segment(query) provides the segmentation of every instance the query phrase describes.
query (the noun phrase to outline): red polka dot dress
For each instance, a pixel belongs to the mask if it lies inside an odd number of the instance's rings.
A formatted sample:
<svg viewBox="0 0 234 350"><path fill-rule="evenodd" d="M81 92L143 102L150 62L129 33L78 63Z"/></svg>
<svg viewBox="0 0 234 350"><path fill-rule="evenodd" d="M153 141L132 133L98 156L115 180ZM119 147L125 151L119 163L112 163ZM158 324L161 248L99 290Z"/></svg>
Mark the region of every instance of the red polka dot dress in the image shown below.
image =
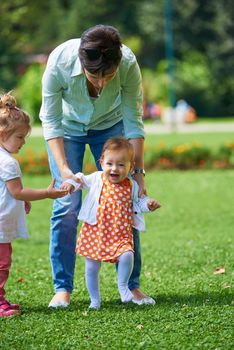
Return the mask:
<svg viewBox="0 0 234 350"><path fill-rule="evenodd" d="M130 180L127 178L118 184L110 183L102 173L103 184L97 214L97 224L91 225L85 222L83 223L77 243L76 252L80 255L96 260L115 263L117 261L117 257L127 251L133 251L133 245L132 226L133 222L132 213L132 201L131 197L132 187Z"/></svg>

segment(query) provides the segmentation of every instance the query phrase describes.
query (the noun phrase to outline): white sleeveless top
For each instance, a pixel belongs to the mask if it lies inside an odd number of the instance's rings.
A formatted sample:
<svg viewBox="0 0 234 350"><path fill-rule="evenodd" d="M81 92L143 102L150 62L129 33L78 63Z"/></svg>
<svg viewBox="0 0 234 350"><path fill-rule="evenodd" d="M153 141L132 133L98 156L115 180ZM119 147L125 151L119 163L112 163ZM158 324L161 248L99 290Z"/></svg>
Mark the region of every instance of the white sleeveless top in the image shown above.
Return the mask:
<svg viewBox="0 0 234 350"><path fill-rule="evenodd" d="M9 153L0 146L0 243L7 243L11 242L14 238L28 238L28 233L26 225L26 216L24 206L24 201L16 200L10 193L7 188L6 181L21 177L21 172L19 164L17 160Z"/></svg>

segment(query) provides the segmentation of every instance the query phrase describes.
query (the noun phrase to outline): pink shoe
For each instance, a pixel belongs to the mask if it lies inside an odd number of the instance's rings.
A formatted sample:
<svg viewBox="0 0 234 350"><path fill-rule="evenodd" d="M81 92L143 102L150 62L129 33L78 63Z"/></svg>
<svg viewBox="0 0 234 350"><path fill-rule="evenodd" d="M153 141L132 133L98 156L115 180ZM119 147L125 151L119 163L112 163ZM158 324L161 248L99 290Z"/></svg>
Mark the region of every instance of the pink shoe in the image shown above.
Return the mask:
<svg viewBox="0 0 234 350"><path fill-rule="evenodd" d="M20 305L18 304L13 304L7 301L7 302L11 308L11 309L20 310Z"/></svg>
<svg viewBox="0 0 234 350"><path fill-rule="evenodd" d="M15 304L11 304L5 300L0 302L0 317L10 317L15 316L20 314L19 307L19 305Z"/></svg>
<svg viewBox="0 0 234 350"><path fill-rule="evenodd" d="M2 304L6 304L5 303L9 305L11 309L19 310L20 309L20 305L18 304L13 304L6 300L2 300L1 302L0 300L0 307Z"/></svg>

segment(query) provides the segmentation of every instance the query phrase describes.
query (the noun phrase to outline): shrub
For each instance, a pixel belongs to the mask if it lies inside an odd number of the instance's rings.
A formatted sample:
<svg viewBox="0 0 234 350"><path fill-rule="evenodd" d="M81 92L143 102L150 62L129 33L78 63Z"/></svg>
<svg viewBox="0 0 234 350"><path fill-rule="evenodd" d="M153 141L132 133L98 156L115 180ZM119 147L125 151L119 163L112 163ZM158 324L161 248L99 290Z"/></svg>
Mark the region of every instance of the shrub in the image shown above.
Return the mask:
<svg viewBox="0 0 234 350"><path fill-rule="evenodd" d="M217 151L213 152L209 149L203 146L196 144L185 144L172 147L165 147L163 144L153 148L146 146L145 151L145 169L151 169L155 168L160 169L177 169L184 170L189 169L220 168L224 169L229 168L234 168L234 143L231 142L221 146ZM22 171L29 174L48 174L50 171L48 162L47 153L45 152L41 154L36 154L30 149L24 156L16 155L16 157L20 163ZM96 170L94 162L90 159L88 157L84 163L84 173L90 173Z"/></svg>
<svg viewBox="0 0 234 350"><path fill-rule="evenodd" d="M39 117L39 113L41 105L41 81L42 77L45 67L39 64L34 64L28 67L26 73L22 77L19 82L16 89L16 93L18 100L20 106L29 114L31 118L33 123L40 123Z"/></svg>

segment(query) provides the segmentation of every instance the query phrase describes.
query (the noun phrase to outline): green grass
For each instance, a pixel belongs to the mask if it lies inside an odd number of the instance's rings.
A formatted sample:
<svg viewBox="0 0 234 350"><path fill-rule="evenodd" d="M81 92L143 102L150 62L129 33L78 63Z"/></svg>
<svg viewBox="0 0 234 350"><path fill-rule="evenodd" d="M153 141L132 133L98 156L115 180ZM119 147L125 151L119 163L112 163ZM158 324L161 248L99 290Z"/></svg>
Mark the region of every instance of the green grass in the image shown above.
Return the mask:
<svg viewBox="0 0 234 350"><path fill-rule="evenodd" d="M79 349L163 349L174 350L213 349L222 350L233 349L231 316L233 311L233 299L231 288L223 288L233 284L232 278L233 244L234 200L233 191L234 171L214 171L174 172L150 172L146 177L149 193L161 201L163 207L156 212L146 216L148 232L141 235L143 261L142 280L142 288L155 298L157 302L154 307L131 305L123 305L119 302L114 267L109 264L103 264L101 272L101 284L102 306L99 312L88 312L89 298L85 287L83 258L77 257L75 287L72 297L72 304L67 310L51 311L47 307L53 292L48 254L49 236L49 221L51 201L47 200L33 203L32 211L28 218L28 224L31 234L30 240L14 242L14 249L12 270L7 286L9 300L20 302L22 310L22 316L11 319L0 319L0 349L48 349L52 350ZM49 177L30 177L24 176L25 185L35 187L48 185ZM213 271L219 266L224 266L226 273L214 276Z"/></svg>
<svg viewBox="0 0 234 350"><path fill-rule="evenodd" d="M175 133L162 135L162 134L151 135L146 135L146 139L145 144L151 146L164 144L165 146L169 146L187 143L198 143L205 146L212 148L216 148L221 145L225 143L230 141L234 142L234 134L230 132L230 133L225 132L223 133L203 133L187 134ZM39 153L46 151L45 143L43 137L34 137L30 136L26 141L25 145L20 153L21 154L25 154L29 149L38 154Z"/></svg>
<svg viewBox="0 0 234 350"><path fill-rule="evenodd" d="M234 122L234 117L232 116L227 116L223 117L198 117L197 122L198 123L225 123Z"/></svg>
<svg viewBox="0 0 234 350"><path fill-rule="evenodd" d="M189 134L175 133L162 135L160 134L155 135L149 134L151 135L146 135L146 139L145 144L151 146L155 146L159 145L172 146L182 144L186 144L197 143L203 146L210 147L208 148L215 149L227 142L234 142L234 136L233 132L226 132L224 133L194 133Z"/></svg>

